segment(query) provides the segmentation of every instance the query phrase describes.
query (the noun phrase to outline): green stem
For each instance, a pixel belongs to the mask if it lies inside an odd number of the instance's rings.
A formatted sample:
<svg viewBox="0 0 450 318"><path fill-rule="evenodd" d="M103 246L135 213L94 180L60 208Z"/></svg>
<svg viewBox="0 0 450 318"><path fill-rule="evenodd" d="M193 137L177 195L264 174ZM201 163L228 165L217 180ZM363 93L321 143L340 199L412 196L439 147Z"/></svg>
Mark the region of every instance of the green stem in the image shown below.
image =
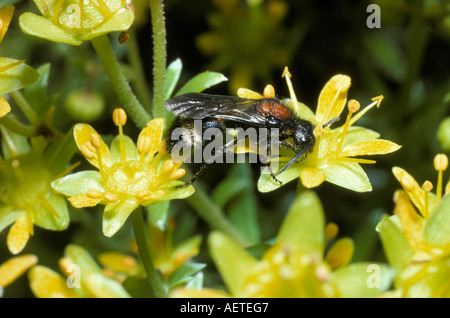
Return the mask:
<svg viewBox="0 0 450 318"><path fill-rule="evenodd" d="M216 205L200 186L197 185L195 193L186 199L189 204L194 208L202 219L213 229L218 230L228 235L233 238L244 246L245 246L249 243L246 240L236 229L228 220L224 215L223 211Z"/></svg>
<svg viewBox="0 0 450 318"><path fill-rule="evenodd" d="M167 297L167 292L164 286L160 276L155 268L151 257L146 235L144 219L142 213L140 205L136 210L132 212L131 217L134 232L136 241L138 248L139 254L145 270L148 279L154 295L158 298L162 298Z"/></svg>
<svg viewBox="0 0 450 318"><path fill-rule="evenodd" d="M107 35L103 35L90 40L100 60L121 103L128 114L136 124L138 127L143 128L151 118L137 99L132 90L116 58Z"/></svg>
<svg viewBox="0 0 450 318"><path fill-rule="evenodd" d="M35 134L35 130L33 127L26 125L23 124L11 116L5 116L1 118L0 119L0 125L2 125L7 128L11 131L20 135L29 137L34 135Z"/></svg>
<svg viewBox="0 0 450 318"><path fill-rule="evenodd" d="M12 91L14 92L10 92L10 94L13 98L16 103L28 119L32 125L37 125L40 123L40 119L32 107L26 99L24 95L19 91Z"/></svg>
<svg viewBox="0 0 450 318"><path fill-rule="evenodd" d="M163 0L149 0L153 33L153 76L154 80L153 85L153 113L154 117L165 117L166 111L164 104L165 77L166 69L166 59L167 55L166 48L166 36Z"/></svg>
<svg viewBox="0 0 450 318"><path fill-rule="evenodd" d="M141 57L138 43L137 39L137 35L134 28L129 29L129 39L127 43L129 48L128 53L128 57L130 64L132 68L133 76L131 80L134 88L139 99L146 110L150 112L152 105L152 101L150 91L143 71L144 69Z"/></svg>

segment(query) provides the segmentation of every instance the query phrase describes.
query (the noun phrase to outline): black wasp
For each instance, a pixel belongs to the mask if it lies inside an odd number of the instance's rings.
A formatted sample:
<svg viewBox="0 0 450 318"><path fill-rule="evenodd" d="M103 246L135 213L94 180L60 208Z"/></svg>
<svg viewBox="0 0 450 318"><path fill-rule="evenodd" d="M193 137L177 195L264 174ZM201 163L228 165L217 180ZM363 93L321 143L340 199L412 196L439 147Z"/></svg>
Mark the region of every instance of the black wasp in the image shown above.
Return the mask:
<svg viewBox="0 0 450 318"><path fill-rule="evenodd" d="M233 96L215 95L200 93L187 93L164 101L166 108L177 116L165 137L167 149L169 152L179 140L173 140L171 136L175 128L181 127L189 129L191 135L184 142L192 144L197 139L202 139L203 133L207 128L217 128L224 132L226 128L248 127L261 128L278 128L280 145L292 149L296 154L282 169L275 174L271 170L270 172L274 180L279 183L275 176L286 170L297 160L313 148L316 138L313 132L315 126L309 121L296 117L288 107L276 98L270 98L252 99ZM194 132L194 120L202 120L202 136ZM202 167L186 185L191 184L209 165L205 163ZM284 140L289 138L293 140L293 144Z"/></svg>

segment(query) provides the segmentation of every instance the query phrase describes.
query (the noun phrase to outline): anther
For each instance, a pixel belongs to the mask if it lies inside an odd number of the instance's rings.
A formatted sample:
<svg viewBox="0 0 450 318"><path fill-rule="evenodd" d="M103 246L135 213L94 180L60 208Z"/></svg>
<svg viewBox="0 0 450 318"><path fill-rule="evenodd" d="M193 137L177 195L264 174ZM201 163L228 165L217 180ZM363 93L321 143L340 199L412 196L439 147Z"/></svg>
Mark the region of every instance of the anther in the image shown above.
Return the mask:
<svg viewBox="0 0 450 318"><path fill-rule="evenodd" d="M415 186L415 181L413 177L407 173L403 173L401 176L400 182L406 191L408 191L412 190Z"/></svg>
<svg viewBox="0 0 450 318"><path fill-rule="evenodd" d="M424 182L422 186L422 189L427 192L430 192L433 188L433 186L431 182L427 180L427 181Z"/></svg>
<svg viewBox="0 0 450 318"><path fill-rule="evenodd" d="M90 142L93 147L97 150L100 149L101 145L101 142L99 136L96 134L92 133L90 136Z"/></svg>
<svg viewBox="0 0 450 318"><path fill-rule="evenodd" d="M423 183L422 188L424 191L424 207L422 212L421 210L422 215L426 218L428 218L429 214L429 198L428 200L429 196L428 194L433 188L433 186L431 182L427 180Z"/></svg>
<svg viewBox="0 0 450 318"><path fill-rule="evenodd" d="M103 197L103 193L101 191L94 189L89 189L86 194L89 198L95 199L99 199Z"/></svg>
<svg viewBox="0 0 450 318"><path fill-rule="evenodd" d="M151 139L147 136L140 136L138 139L137 145L137 149L139 153L143 154L147 154L150 150L151 146Z"/></svg>
<svg viewBox="0 0 450 318"><path fill-rule="evenodd" d="M268 86L267 84L264 90L263 94L265 98L274 98L275 96L275 90L273 86L269 84Z"/></svg>
<svg viewBox="0 0 450 318"><path fill-rule="evenodd" d="M123 126L126 124L127 118L126 112L121 108L116 108L113 112L113 122L114 122L116 126Z"/></svg>
<svg viewBox="0 0 450 318"><path fill-rule="evenodd" d="M81 145L80 148L80 150L83 155L86 159L90 160L94 158L95 158L95 153L94 153L85 145Z"/></svg>
<svg viewBox="0 0 450 318"><path fill-rule="evenodd" d="M324 132L324 130L322 126L320 125L318 126L316 126L313 131L313 134L317 137L321 136Z"/></svg>
<svg viewBox="0 0 450 318"><path fill-rule="evenodd" d="M104 193L103 197L109 202L114 203L118 201L118 196L115 194L107 192L108 193Z"/></svg>
<svg viewBox="0 0 450 318"><path fill-rule="evenodd" d="M440 171L445 171L448 167L448 157L444 154L437 154L434 158L434 164L435 170Z"/></svg>
<svg viewBox="0 0 450 318"><path fill-rule="evenodd" d="M142 191L136 195L136 199L142 202L143 201L145 201L149 199L151 194L148 190L144 190Z"/></svg>
<svg viewBox="0 0 450 318"><path fill-rule="evenodd" d="M325 238L328 240L335 238L337 235L339 230L338 226L335 223L331 222L327 224L325 230Z"/></svg>
<svg viewBox="0 0 450 318"><path fill-rule="evenodd" d="M351 99L348 103L348 108L350 113L356 113L360 108L360 104L357 100L353 99Z"/></svg>
<svg viewBox="0 0 450 318"><path fill-rule="evenodd" d="M185 169L179 169L175 170L170 176L171 181L172 180L176 180L183 177L186 173Z"/></svg>
<svg viewBox="0 0 450 318"><path fill-rule="evenodd" d="M173 160L171 159L166 159L163 164L162 171L164 174L168 174L172 172L174 168L175 165Z"/></svg>

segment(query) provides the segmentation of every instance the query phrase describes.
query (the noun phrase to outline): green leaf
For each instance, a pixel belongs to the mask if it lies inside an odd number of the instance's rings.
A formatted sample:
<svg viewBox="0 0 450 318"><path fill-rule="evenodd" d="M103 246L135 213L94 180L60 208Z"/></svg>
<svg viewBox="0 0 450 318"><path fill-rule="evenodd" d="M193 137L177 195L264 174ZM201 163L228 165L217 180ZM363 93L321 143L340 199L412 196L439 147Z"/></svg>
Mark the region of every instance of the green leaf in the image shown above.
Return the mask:
<svg viewBox="0 0 450 318"><path fill-rule="evenodd" d="M385 265L376 263L354 263L340 268L333 272L330 279L335 285L339 293L339 296L343 298L373 298L385 291L389 288L393 279L393 274L389 267Z"/></svg>
<svg viewBox="0 0 450 318"><path fill-rule="evenodd" d="M288 245L293 249L303 255L308 255L314 253L321 255L323 254L324 246L324 239L325 219L323 209L320 200L314 191L305 191L296 197L281 227L277 236L277 241Z"/></svg>
<svg viewBox="0 0 450 318"><path fill-rule="evenodd" d="M164 100L168 99L172 94L175 88L181 74L183 65L180 59L177 59L171 63L168 67L166 72L165 85Z"/></svg>
<svg viewBox="0 0 450 318"><path fill-rule="evenodd" d="M380 237L383 247L385 255L388 261L391 266L398 270L402 269L404 265L408 263L412 257L414 253L408 241L404 235L401 229L395 222L395 218L385 215L377 226L376 230L379 232Z"/></svg>
<svg viewBox="0 0 450 318"><path fill-rule="evenodd" d="M148 219L152 224L161 230L164 230L166 227L169 210L170 205L170 201L161 201L163 202L158 202L150 205L146 208Z"/></svg>
<svg viewBox="0 0 450 318"><path fill-rule="evenodd" d="M44 122L47 113L53 103L55 98L49 99L47 94L48 90L48 82L51 64L47 63L39 67L37 71L40 75L38 80L33 84L24 89L24 94L26 98L33 107L36 112L42 121Z"/></svg>
<svg viewBox="0 0 450 318"><path fill-rule="evenodd" d="M0 95L13 91L17 90L30 85L37 81L39 77L39 73L30 66L17 60L9 58L0 58Z"/></svg>
<svg viewBox="0 0 450 318"><path fill-rule="evenodd" d="M253 267L257 264L257 260L254 258L236 242L220 232L213 232L208 239L209 250L214 262L231 294L234 297L239 297L241 296L239 292L243 290L245 280L249 275L253 273Z"/></svg>
<svg viewBox="0 0 450 318"><path fill-rule="evenodd" d="M185 264L179 267L170 275L168 279L169 287L170 290L178 286L186 283L191 280L193 275L202 270L206 265L207 264L197 263L192 263L190 264Z"/></svg>
<svg viewBox="0 0 450 318"><path fill-rule="evenodd" d="M443 197L435 207L427 222L424 230L427 243L431 245L443 246L450 243L450 195L448 194Z"/></svg>
<svg viewBox="0 0 450 318"><path fill-rule="evenodd" d="M131 297L136 298L154 298L154 295L152 291L152 288L148 279L136 276L128 276L124 282L123 281L123 286L131 296Z"/></svg>
<svg viewBox="0 0 450 318"><path fill-rule="evenodd" d="M188 81L175 95L176 96L191 92L201 92L206 89L227 80L227 78L220 73L212 72L205 72L198 74Z"/></svg>
<svg viewBox="0 0 450 318"><path fill-rule="evenodd" d="M50 191L46 195L45 199L45 204L41 204L35 211L35 224L45 229L51 230L55 230L59 231L64 230L69 226L69 217L66 200L65 198Z"/></svg>
<svg viewBox="0 0 450 318"><path fill-rule="evenodd" d="M55 25L49 20L45 17L36 15L32 13L26 12L19 17L19 23L21 28L24 33L46 39L51 41L65 43L77 46L83 42L61 28Z"/></svg>
<svg viewBox="0 0 450 318"><path fill-rule="evenodd" d="M350 162L331 162L327 164L327 167L324 171L326 177L326 181L351 190L358 192L364 192L371 191L372 187L368 178L364 171L358 163Z"/></svg>

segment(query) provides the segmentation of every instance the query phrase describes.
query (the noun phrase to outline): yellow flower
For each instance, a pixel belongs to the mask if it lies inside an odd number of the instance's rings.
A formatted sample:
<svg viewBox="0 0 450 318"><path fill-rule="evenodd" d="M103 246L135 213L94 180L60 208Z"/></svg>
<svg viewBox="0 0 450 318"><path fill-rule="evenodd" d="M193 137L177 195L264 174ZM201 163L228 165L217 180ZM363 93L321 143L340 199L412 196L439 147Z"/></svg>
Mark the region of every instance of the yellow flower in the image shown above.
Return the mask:
<svg viewBox="0 0 450 318"><path fill-rule="evenodd" d="M299 177L303 185L308 188L316 187L326 181L354 191L363 192L372 190L371 185L366 174L359 164L375 163L374 160L363 159L358 156L386 154L398 150L400 146L390 141L378 139L379 135L377 132L361 127L354 126L354 123L373 107L379 105L383 97L381 96L373 98L373 102L364 109L359 112L360 104L355 100L349 100L348 105L348 113L345 123L340 127L332 129L327 125L341 115L347 103L347 93L351 84L351 78L345 75L335 75L329 80L320 93L317 109L315 114L305 105L298 102L290 81L290 75L286 67L284 74L290 91L291 99L285 102L290 106L296 116L310 121L315 125L314 134L316 138L314 146L303 161L297 161L285 171L275 177L284 184ZM258 182L258 189L263 192L271 191L281 187L279 183L275 182L269 173L263 173ZM278 160L282 162L280 170L286 164L282 164L292 159L292 151L282 148ZM238 96L249 96L249 90L239 90Z"/></svg>
<svg viewBox="0 0 450 318"><path fill-rule="evenodd" d="M62 147L50 147L44 137L33 137L31 142L25 137L15 134L0 126L4 143L3 154L3 159L0 159L0 213L0 232L7 227L12 224L7 236L7 245L11 253L17 254L23 250L34 230L34 225L50 230L65 230L69 224L69 218L66 201L64 197L53 192L50 185L63 171L67 162L60 157Z"/></svg>
<svg viewBox="0 0 450 318"><path fill-rule="evenodd" d="M38 77L38 73L29 66L24 64L24 60L19 61L9 58L0 58L0 95L16 90L34 83ZM14 6L10 5L5 6L0 8L0 43L1 43L7 31L13 15L14 10ZM8 114L11 110L10 106L6 99L0 96L0 118Z"/></svg>
<svg viewBox="0 0 450 318"><path fill-rule="evenodd" d="M115 31L124 31L129 29L134 19L134 10L127 0L92 0L88 1L82 0L34 0L34 1L42 16L27 12L21 15L19 19L20 26L25 33L47 39L52 41L66 43L73 45L80 45L83 41L90 40L101 35Z"/></svg>
<svg viewBox="0 0 450 318"><path fill-rule="evenodd" d="M255 297L259 298L288 297L372 297L376 296L389 287L391 277L388 267L382 264L370 263L350 263L354 249L353 241L349 238L337 239L325 253L325 247L331 240L335 240L337 233L337 226L332 223L325 226L324 213L319 200L314 192L307 191L297 197L281 227L273 245L266 251L260 259L253 256L236 242L219 232L214 232L209 238L209 246L212 257L232 297ZM379 282L376 286L371 284L371 264L379 270Z"/></svg>
<svg viewBox="0 0 450 318"><path fill-rule="evenodd" d="M395 207L393 216L384 216L377 228L381 238L387 259L397 272L395 287L400 291L400 295L406 297L450 297L450 288L449 281L450 269L448 265L450 258L450 183L443 189L443 172L447 169L448 159L446 155L440 154L435 157L435 168L438 172L436 193L431 192L433 188L432 182L426 180L421 187L410 174L400 167L393 167L394 175L404 189L396 191L394 197Z"/></svg>
<svg viewBox="0 0 450 318"><path fill-rule="evenodd" d="M113 121L119 128L119 135L113 140L110 149L103 141L98 133L89 124L77 124L74 128L74 135L77 146L84 156L99 171L84 171L69 175L59 179L52 183L53 189L67 196L74 207L78 208L95 206L99 204L106 204L103 219L103 233L109 237L115 234L121 227L129 216L139 205L146 206L157 202L188 197L194 192L193 186L179 187L185 183L177 179L184 176L185 170L180 167L183 162L175 163L168 154L162 151L162 143L164 119L155 119L150 121L140 134L136 146L131 139L123 134L123 128L127 119L125 111L119 108L113 112Z"/></svg>
<svg viewBox="0 0 450 318"><path fill-rule="evenodd" d="M28 254L14 257L8 260L2 264L0 264L0 297L2 296L2 292L3 288L7 286L17 279L21 275L31 267L35 265L39 259L34 255Z"/></svg>
<svg viewBox="0 0 450 318"><path fill-rule="evenodd" d="M28 273L31 289L35 296L39 298L78 298L82 297L86 298L126 298L131 297L119 282L104 275L101 269L87 251L76 245L70 245L65 248L65 256L60 259L59 264L61 270L67 278L52 270L44 266L39 265L32 268Z"/></svg>

